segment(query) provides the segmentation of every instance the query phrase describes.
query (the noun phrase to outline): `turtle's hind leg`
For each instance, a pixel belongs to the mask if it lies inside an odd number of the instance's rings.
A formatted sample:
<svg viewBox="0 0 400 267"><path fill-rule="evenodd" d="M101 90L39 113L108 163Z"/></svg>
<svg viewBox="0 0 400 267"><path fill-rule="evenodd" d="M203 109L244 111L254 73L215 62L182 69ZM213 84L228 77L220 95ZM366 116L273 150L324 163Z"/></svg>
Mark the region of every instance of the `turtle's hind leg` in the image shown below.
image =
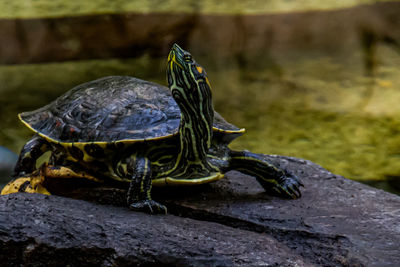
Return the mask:
<svg viewBox="0 0 400 267"><path fill-rule="evenodd" d="M303 185L295 175L280 169L275 166L261 155L247 151L230 151L229 165L228 170L236 170L255 177L267 192L275 192L282 196L293 198L293 199L301 197L301 193L299 187Z"/></svg>
<svg viewBox="0 0 400 267"><path fill-rule="evenodd" d="M14 171L13 177L15 178L28 175L36 170L36 163L37 159L47 151L50 150L50 146L48 142L44 139L38 135L36 135L25 144L21 151L16 165Z"/></svg>
<svg viewBox="0 0 400 267"><path fill-rule="evenodd" d="M143 211L149 213L167 213L167 208L163 205L151 199L152 178L151 165L149 159L145 157L132 157L127 167L127 175L131 177L131 181L130 186L128 192L127 201L130 209L137 211Z"/></svg>
<svg viewBox="0 0 400 267"><path fill-rule="evenodd" d="M68 190L70 183L79 184L83 183L76 183L79 181L86 181L101 182L103 181L83 171L79 172L74 170L69 167L51 165L44 163L37 169L28 175L17 178L11 181L5 186L1 192L1 195L23 192L28 193L37 193L50 195L54 193L59 195L63 192ZM73 182L72 179L76 179Z"/></svg>
<svg viewBox="0 0 400 267"><path fill-rule="evenodd" d="M44 164L40 168L34 171L27 176L23 176L12 180L3 188L0 194L4 195L16 193L38 193L43 194L50 195L50 192L43 185L45 179L44 172Z"/></svg>

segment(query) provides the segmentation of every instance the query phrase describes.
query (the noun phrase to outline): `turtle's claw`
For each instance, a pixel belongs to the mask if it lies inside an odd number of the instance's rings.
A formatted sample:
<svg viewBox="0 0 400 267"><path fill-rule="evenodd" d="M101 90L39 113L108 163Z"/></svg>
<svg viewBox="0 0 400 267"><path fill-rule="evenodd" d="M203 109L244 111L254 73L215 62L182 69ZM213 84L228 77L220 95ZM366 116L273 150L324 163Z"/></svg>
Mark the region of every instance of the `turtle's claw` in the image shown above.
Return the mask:
<svg viewBox="0 0 400 267"><path fill-rule="evenodd" d="M296 176L292 174L287 173L285 177L277 184L272 188L282 196L289 197L293 199L296 199L301 197L301 193L300 188L301 186L305 187L304 186Z"/></svg>
<svg viewBox="0 0 400 267"><path fill-rule="evenodd" d="M144 212L152 214L158 213L167 214L167 207L153 200L142 200L137 202L136 202L129 205L129 207L131 210Z"/></svg>

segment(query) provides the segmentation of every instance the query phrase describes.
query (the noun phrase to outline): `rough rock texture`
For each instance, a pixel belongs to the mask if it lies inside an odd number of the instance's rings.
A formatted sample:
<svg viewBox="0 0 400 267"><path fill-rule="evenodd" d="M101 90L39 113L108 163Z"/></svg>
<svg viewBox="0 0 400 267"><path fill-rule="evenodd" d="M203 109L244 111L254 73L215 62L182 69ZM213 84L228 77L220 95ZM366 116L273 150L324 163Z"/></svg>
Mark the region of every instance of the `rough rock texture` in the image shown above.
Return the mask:
<svg viewBox="0 0 400 267"><path fill-rule="evenodd" d="M399 197L335 175L308 161L284 157L266 156L278 164L295 172L301 177L305 185L302 199L288 200L266 195L253 178L234 172L228 174L226 179L204 186L172 189L164 188L154 191L153 195L169 207L169 215L149 215L130 211L126 208L99 204L56 196L17 194L0 197L0 262L10 265L75 265L118 266L131 265L209 266L400 266L400 201ZM84 189L75 193L75 197L81 197L106 203L113 199L123 199L123 190L98 189L94 190Z"/></svg>
<svg viewBox="0 0 400 267"><path fill-rule="evenodd" d="M273 238L267 235L262 235L249 231L232 228L215 223L205 223L201 221L169 215L163 216L153 216L141 213L132 212L124 208L108 206L102 206L79 200L75 200L54 196L50 197L42 195L19 195L2 196L1 205L0 237L2 248L0 258L1 262L12 265L29 264L36 266L41 264L67 266L89 265L106 266L141 264L146 265L167 265L196 266L200 265L211 266L220 266L270 264L288 265L296 263L300 264L305 263L301 257Z"/></svg>
<svg viewBox="0 0 400 267"><path fill-rule="evenodd" d="M291 158L271 157L277 164L292 170L301 177L305 185L302 198L294 201L268 196L262 193L262 189L249 177L244 177L238 173L232 173L229 180L225 180L223 184L215 186L214 192L205 192L200 195L174 202L181 207L176 207L184 216L218 222L238 228L267 233L315 264L328 265L341 265L392 266L400 263L400 198L395 195L378 190L331 173L308 161ZM219 196L218 191L222 192Z"/></svg>

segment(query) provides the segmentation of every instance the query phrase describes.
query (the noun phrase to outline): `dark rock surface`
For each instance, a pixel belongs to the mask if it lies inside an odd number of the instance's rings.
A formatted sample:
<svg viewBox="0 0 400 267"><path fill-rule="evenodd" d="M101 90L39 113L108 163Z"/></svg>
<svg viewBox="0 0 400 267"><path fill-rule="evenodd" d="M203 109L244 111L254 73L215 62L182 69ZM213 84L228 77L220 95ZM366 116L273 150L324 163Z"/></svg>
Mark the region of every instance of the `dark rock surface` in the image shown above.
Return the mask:
<svg viewBox="0 0 400 267"><path fill-rule="evenodd" d="M172 215L158 216L132 212L124 207L102 206L80 200L76 200L53 196L19 194L1 197L0 241L2 249L0 253L0 262L12 265L29 264L33 266L41 265L78 266L90 265L101 266L164 265L195 266L224 266L241 265L252 266L260 264L288 266L292 264L304 264L303 259L272 237L234 228L211 222L207 223L187 218L182 218Z"/></svg>
<svg viewBox="0 0 400 267"><path fill-rule="evenodd" d="M135 265L206 266L400 266L400 197L369 187L333 174L310 162L294 158L267 156L278 164L297 173L305 185L302 199L288 200L266 195L254 179L236 172L228 173L227 178L212 184L196 187L154 190L153 196L168 206L170 215L149 215L130 211L126 208L93 203L56 196L17 194L0 197L0 262L10 265L61 265L130 266ZM122 206L124 190L98 189L77 190L74 196L106 203L117 198Z"/></svg>
<svg viewBox="0 0 400 267"><path fill-rule="evenodd" d="M352 181L331 173L319 166L308 161L293 158L275 157L268 157L283 167L293 170L302 180L305 185L302 198L297 200L287 200L265 195L255 181L250 177L244 177L238 173L231 173L230 178L215 186L215 193L205 192L200 195L174 202L179 206L180 211L185 216L211 221L215 221L241 229L250 229L268 234L285 244L311 262L325 266L330 265L346 265L387 266L400 265L400 198L395 195Z"/></svg>

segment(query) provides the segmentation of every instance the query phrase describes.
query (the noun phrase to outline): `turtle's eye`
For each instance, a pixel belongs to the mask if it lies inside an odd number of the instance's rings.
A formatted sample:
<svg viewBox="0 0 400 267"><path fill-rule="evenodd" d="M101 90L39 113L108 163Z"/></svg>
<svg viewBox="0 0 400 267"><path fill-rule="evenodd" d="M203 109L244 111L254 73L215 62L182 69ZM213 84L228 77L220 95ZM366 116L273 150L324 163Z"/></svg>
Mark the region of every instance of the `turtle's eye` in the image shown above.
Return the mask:
<svg viewBox="0 0 400 267"><path fill-rule="evenodd" d="M192 60L192 56L189 54L187 54L183 56L183 59L187 62L193 61Z"/></svg>

